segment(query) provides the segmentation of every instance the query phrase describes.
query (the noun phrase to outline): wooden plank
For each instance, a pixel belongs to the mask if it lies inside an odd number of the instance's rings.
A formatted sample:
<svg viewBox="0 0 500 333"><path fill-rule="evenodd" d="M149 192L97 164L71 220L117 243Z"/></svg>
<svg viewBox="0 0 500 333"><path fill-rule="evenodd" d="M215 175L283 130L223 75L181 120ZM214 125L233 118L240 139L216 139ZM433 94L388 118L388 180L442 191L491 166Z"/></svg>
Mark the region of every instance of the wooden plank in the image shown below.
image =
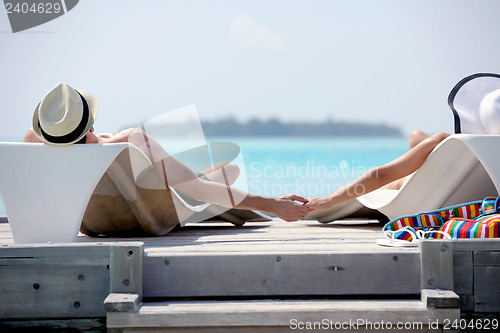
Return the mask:
<svg viewBox="0 0 500 333"><path fill-rule="evenodd" d="M372 252L388 253L395 252L418 252L418 249L398 249L380 246L375 243L377 239L383 237L380 226L331 226L309 221L296 223L272 222L252 224L241 228L231 227L199 227L173 233L159 241L153 239L145 241L145 251L149 254L157 253L161 255L174 252L196 254L203 252L212 254L217 253L241 253L245 255L249 252L271 252L282 253L286 252L298 254L305 252L342 252L346 253L353 252L361 253Z"/></svg>
<svg viewBox="0 0 500 333"><path fill-rule="evenodd" d="M474 266L500 266L500 251L475 251L474 254Z"/></svg>
<svg viewBox="0 0 500 333"><path fill-rule="evenodd" d="M142 255L142 243L126 243L42 244L9 245L0 247L0 289L2 302L0 302L0 318L76 318L105 316L103 302L110 292L110 268L129 269L136 266L125 266L127 260L116 261L117 255L114 262L110 259L110 249L116 254L122 251L127 256L130 249L140 249L136 256L140 259ZM137 283L141 283L142 272L138 271L130 280L130 285L135 288Z"/></svg>
<svg viewBox="0 0 500 333"><path fill-rule="evenodd" d="M110 293L104 302L106 312L134 312L138 309L141 302L141 297L137 294L112 293Z"/></svg>
<svg viewBox="0 0 500 333"><path fill-rule="evenodd" d="M379 324L383 321L395 325L399 322L408 323L420 323L422 328L430 323L442 324L445 319L453 321L460 318L459 309L429 309L420 301L321 301L317 300L301 301L283 301L262 300L258 301L202 301L180 302L164 302L145 304L135 313L122 313L116 312L108 313L107 320L108 328L147 327L165 328L172 327L182 328L229 327L282 326L291 329L298 329L297 323L306 323L321 322L326 319L328 323L356 323L352 328L372 325L372 332L374 323Z"/></svg>
<svg viewBox="0 0 500 333"><path fill-rule="evenodd" d="M473 252L453 252L453 281L454 279L453 289L457 294L468 295L466 294L473 295Z"/></svg>
<svg viewBox="0 0 500 333"><path fill-rule="evenodd" d="M4 245L0 247L0 266L5 265L13 266L14 265L37 265L66 266L69 261L73 265L109 265L110 261L110 248L116 246L127 247L142 246L144 243L136 242L111 242L109 243L101 242L95 243L82 243L60 244L40 244L18 245Z"/></svg>
<svg viewBox="0 0 500 333"><path fill-rule="evenodd" d="M213 255L205 254L154 256L146 255L144 259L144 297L174 297L219 296L282 295L330 295L365 294L420 294L419 265L418 253L384 254L363 253L357 254L332 253L326 254L262 254L248 253L244 255L218 254Z"/></svg>
<svg viewBox="0 0 500 333"><path fill-rule="evenodd" d="M167 328L163 327L160 330L162 332L177 332L188 333L256 333L254 332L263 333L283 333L290 332L290 327L267 327L263 326L241 327L228 326L228 327L202 327L187 328L171 327ZM158 333L159 329L151 327L145 328L137 328L111 328L106 331L109 333L145 333L149 332L154 333ZM369 331L363 330L357 331L355 332L359 333L364 333ZM428 333L420 331L417 333Z"/></svg>
<svg viewBox="0 0 500 333"><path fill-rule="evenodd" d="M203 225L199 227L195 227L183 228L179 231L172 232L163 237L145 238L140 238L141 241L152 242L165 240L172 241L178 238L184 238L190 240L214 236L219 237L228 236L232 238L247 238L245 237L264 239L270 238L283 239L283 235L290 236L296 236L302 239L306 233L309 237L324 238L339 238L343 235L351 234L356 237L365 237L369 236L375 239L382 236L382 225L374 226L341 226L323 225L312 222L305 224L300 224L300 222L287 223L281 222L265 222L267 223L254 224L254 223L241 227L228 226L222 227L214 227L210 225ZM106 239L113 240L117 238L102 238L101 240L106 241ZM139 238L132 238L129 240L135 240Z"/></svg>
<svg viewBox="0 0 500 333"><path fill-rule="evenodd" d="M186 241L180 242L167 242L163 244L154 245L150 244L147 245L147 252L151 253L156 252L175 252L204 251L204 252L228 250L233 252L266 251L271 248L278 247L283 250L289 251L298 250L297 245L301 245L316 251L329 251L331 247L345 252L350 250L357 251L363 250L364 248L372 250L376 252L402 252L402 249L395 249L391 247L377 245L376 241L356 239L342 240L331 240L327 239L317 240L297 240L287 239L285 236L281 239L276 241L266 240L261 240L215 239L211 241L201 242L202 241L190 242ZM418 252L417 248L404 248L406 252ZM253 247L249 248L250 244Z"/></svg>
<svg viewBox="0 0 500 333"><path fill-rule="evenodd" d="M123 245L118 243L111 247L110 260L110 276L109 289L111 293L122 293L137 294L142 298L143 281L142 276L142 267L143 247L142 243L125 244Z"/></svg>
<svg viewBox="0 0 500 333"><path fill-rule="evenodd" d="M109 245L89 244L82 245L74 244L56 245L52 244L10 245L0 247L0 290L3 298L0 304L0 317L7 318L33 318L70 317L79 318L105 315L102 303L109 292Z"/></svg>
<svg viewBox="0 0 500 333"><path fill-rule="evenodd" d="M424 240L420 242L419 246L421 254L420 259L421 271L420 269L421 281L421 289L432 289L453 290L453 243L447 240Z"/></svg>
<svg viewBox="0 0 500 333"><path fill-rule="evenodd" d="M459 296L454 292L450 290L423 289L421 297L422 297L422 301L426 307L431 308L459 308L460 304Z"/></svg>
<svg viewBox="0 0 500 333"><path fill-rule="evenodd" d="M474 296L475 306L474 310L477 312L500 312L500 288L497 287L500 285L500 267L484 266L474 266Z"/></svg>
<svg viewBox="0 0 500 333"><path fill-rule="evenodd" d="M188 237L164 237L164 244L168 247L172 245L209 244L214 241L223 242L264 242L262 241L279 243L285 240L290 241L298 241L306 243L329 242L339 242L341 241L355 243L360 241L363 242L370 242L375 243L377 239L372 236L374 235L364 235L358 236L347 234L337 235L336 237L332 237L317 235L314 236L304 233L300 235L294 234L285 234L277 235L263 234L261 235L257 234L241 236L242 235L219 235L215 234L202 236L194 238Z"/></svg>
<svg viewBox="0 0 500 333"><path fill-rule="evenodd" d="M80 255L82 251L96 251L96 253L103 253L112 246L116 245L123 246L135 246L142 245L144 242L129 241L127 237L127 241L109 241L111 242L98 241L94 238L90 238L95 241L90 242L60 243L44 243L22 244L9 244L0 248L0 249L5 256L15 256L20 253L31 253L35 255L39 254L38 257L48 256L65 256Z"/></svg>
<svg viewBox="0 0 500 333"><path fill-rule="evenodd" d="M99 244L86 244L86 246L80 246L80 245L67 246L41 245L25 247L20 247L16 245L12 246L6 246L0 247L0 265L37 265L66 266L68 261L75 265L105 265L109 264L109 245Z"/></svg>
<svg viewBox="0 0 500 333"><path fill-rule="evenodd" d="M98 318L64 319L45 319L13 320L3 321L0 323L2 332L104 332L106 329L105 317Z"/></svg>
<svg viewBox="0 0 500 333"><path fill-rule="evenodd" d="M341 246L345 245L349 246L364 242L361 246L370 245L370 251L388 251L383 247L375 245L377 239L383 237L381 230L382 225L365 225L347 226L332 224L323 224L313 221L304 221L289 223L277 219L270 222L256 222L248 223L242 227L235 227L227 224L208 223L191 227L183 228L178 232L173 232L164 237L132 238L127 238L127 241L136 241L143 242L147 245L170 247L175 243L178 247L178 251L182 252L185 245L198 245L202 244L206 247L210 247L210 244L225 242L244 243L252 240L257 243L264 244L271 240L283 244L287 242L306 243L310 241L316 244L322 242L338 242ZM110 237L94 238L81 235L77 238L79 243L89 242L96 243L122 242L124 238L114 238ZM0 225L0 231L4 231L8 236L4 239L0 237L0 244L13 243L9 225ZM325 243L324 249L327 249L330 244Z"/></svg>
<svg viewBox="0 0 500 333"><path fill-rule="evenodd" d="M180 231L171 233L164 237L134 238L128 238L127 241L140 241L145 243L147 247L158 248L166 248L170 251L186 252L192 250L193 252L201 250L209 252L213 251L216 244L233 247L235 251L245 251L249 248L244 245L250 245L257 251L264 251L276 245L285 250L286 246L291 252L293 248L297 249L297 244L311 245L312 250L327 250L331 247L336 251L343 247L358 248L365 248L370 251L390 252L390 249L376 245L376 239L382 237L381 225L374 225L346 226L330 224L325 225L312 221L288 223L278 220L270 222L248 223L246 226L239 228L225 224L225 228L209 223L205 228L205 223L201 226L184 228ZM119 238L92 238L79 235L78 242L99 242L104 243L122 241L124 240ZM415 248L407 251L417 251Z"/></svg>
<svg viewBox="0 0 500 333"><path fill-rule="evenodd" d="M161 328L161 332L171 332L194 333L253 333L257 332L262 333L286 333L291 331L290 327L280 326L264 326L238 327L232 326L226 327L222 326L220 327L207 327L181 328L177 327ZM158 333L158 328L126 328L124 329L108 329L108 333ZM359 326L354 330L335 330L336 332L347 333L374 333L373 327ZM404 330L405 333L430 333L443 332L442 328L434 329L425 326L421 329L412 329ZM454 331L445 331L449 333Z"/></svg>
<svg viewBox="0 0 500 333"><path fill-rule="evenodd" d="M454 250L459 252L472 251L500 251L500 239L454 239L452 241L454 245Z"/></svg>
<svg viewBox="0 0 500 333"><path fill-rule="evenodd" d="M268 227L254 228L241 232L224 233L220 230L205 229L204 233L198 232L197 234L177 233L165 238L165 242L146 242L145 252L150 253L166 253L177 252L181 253L220 252L268 252L272 251L281 252L285 251L294 252L314 251L331 252L381 252L385 253L392 252L419 252L416 248L398 249L376 245L376 239L383 237L379 228L365 231L364 227L343 229L320 228L308 226L285 228L281 227L267 226Z"/></svg>
<svg viewBox="0 0 500 333"><path fill-rule="evenodd" d="M106 265L96 266L85 266L68 264L64 266L3 266L0 270L0 292L1 296L0 309L0 318L44 318L57 317L62 318L66 317L79 318L104 316L105 312L102 303L109 293L109 272Z"/></svg>
<svg viewBox="0 0 500 333"><path fill-rule="evenodd" d="M168 254L202 255L229 254L246 256L248 254L264 254L268 253L281 254L304 254L302 253L329 254L341 253L348 254L363 254L369 252L375 254L408 254L412 253L418 256L418 249L384 248L375 244L369 244L365 245L357 243L357 244L342 243L330 244L326 243L318 244L304 244L299 242L293 243L284 241L280 244L266 243L246 243L231 245L227 244L219 245L215 244L207 246L202 245L194 246L181 246L173 248L165 248L167 247L156 248L146 247L145 252L150 255L162 256Z"/></svg>
<svg viewBox="0 0 500 333"><path fill-rule="evenodd" d="M469 294L463 295L459 294L460 300L460 307L461 311L474 311L474 296L473 294Z"/></svg>

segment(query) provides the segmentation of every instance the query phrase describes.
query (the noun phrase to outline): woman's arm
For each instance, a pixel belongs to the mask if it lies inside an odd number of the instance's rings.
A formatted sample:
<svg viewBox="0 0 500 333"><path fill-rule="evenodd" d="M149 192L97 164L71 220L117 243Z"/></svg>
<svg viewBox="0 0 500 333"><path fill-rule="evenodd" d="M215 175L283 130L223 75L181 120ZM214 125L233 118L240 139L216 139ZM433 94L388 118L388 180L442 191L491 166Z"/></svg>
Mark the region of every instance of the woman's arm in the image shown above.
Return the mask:
<svg viewBox="0 0 500 333"><path fill-rule="evenodd" d="M326 209L346 201L360 196L370 192L390 183L407 176L416 171L425 161L430 152L442 141L450 135L446 133L438 133L423 140L417 144L405 154L386 164L370 170L351 183L341 188L332 194L321 198L311 198L306 205L313 210L319 210Z"/></svg>

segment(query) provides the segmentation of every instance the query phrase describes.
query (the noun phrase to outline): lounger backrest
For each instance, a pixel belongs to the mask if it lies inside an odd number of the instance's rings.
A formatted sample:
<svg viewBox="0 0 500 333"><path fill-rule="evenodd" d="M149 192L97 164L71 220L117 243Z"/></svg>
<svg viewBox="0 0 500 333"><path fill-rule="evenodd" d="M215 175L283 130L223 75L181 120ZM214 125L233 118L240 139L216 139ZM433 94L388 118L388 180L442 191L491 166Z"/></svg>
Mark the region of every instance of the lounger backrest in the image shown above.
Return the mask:
<svg viewBox="0 0 500 333"><path fill-rule="evenodd" d="M12 231L15 243L66 242L72 242L76 241L83 215L90 197L96 185L111 163L122 151L127 149L139 151L136 146L126 143L82 145L73 145L60 147L38 143L10 143L0 142L0 191Z"/></svg>
<svg viewBox="0 0 500 333"><path fill-rule="evenodd" d="M496 135L500 134L500 75L488 73L477 73L469 76L461 80L451 91L448 98L448 103L454 115L455 133L472 134L492 134Z"/></svg>

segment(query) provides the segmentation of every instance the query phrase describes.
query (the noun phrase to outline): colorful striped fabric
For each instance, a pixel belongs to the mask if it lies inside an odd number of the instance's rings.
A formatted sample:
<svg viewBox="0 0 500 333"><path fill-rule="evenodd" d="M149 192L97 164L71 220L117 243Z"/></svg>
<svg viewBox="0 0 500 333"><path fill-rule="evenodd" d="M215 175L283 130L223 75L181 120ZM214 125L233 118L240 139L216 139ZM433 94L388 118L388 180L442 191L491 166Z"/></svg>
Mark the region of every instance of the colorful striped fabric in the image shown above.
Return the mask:
<svg viewBox="0 0 500 333"><path fill-rule="evenodd" d="M393 221L393 223L385 226L384 230L390 230L394 231L406 227L419 228L434 227L438 227L442 225L445 221L441 215L430 213L420 214L415 216L411 216L403 217Z"/></svg>
<svg viewBox="0 0 500 333"><path fill-rule="evenodd" d="M439 228L436 230L442 231L448 234L453 238L499 238L499 232L500 214L495 214L485 217L481 220L472 220L468 219L454 218L446 222ZM443 238L438 233L435 238Z"/></svg>
<svg viewBox="0 0 500 333"><path fill-rule="evenodd" d="M415 234L417 230L430 231L439 231L447 233L453 238L499 238L500 211L499 210L500 198L494 197L488 197L483 200L445 208L430 212L411 216L404 216L391 221L384 226L383 231L401 231L393 234L396 239L412 241L412 235L406 230L411 230ZM441 239L445 237L439 233L428 233L426 237Z"/></svg>
<svg viewBox="0 0 500 333"><path fill-rule="evenodd" d="M484 198L481 209L483 215L493 214L498 212L499 206L500 198L492 197Z"/></svg>

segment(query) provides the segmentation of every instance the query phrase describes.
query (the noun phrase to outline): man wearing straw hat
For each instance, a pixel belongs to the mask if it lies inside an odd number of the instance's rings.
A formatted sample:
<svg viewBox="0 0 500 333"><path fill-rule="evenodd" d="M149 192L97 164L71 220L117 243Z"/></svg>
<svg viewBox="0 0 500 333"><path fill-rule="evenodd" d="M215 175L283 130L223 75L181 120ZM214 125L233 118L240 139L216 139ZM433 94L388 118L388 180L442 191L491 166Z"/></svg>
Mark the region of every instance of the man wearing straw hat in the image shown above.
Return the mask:
<svg viewBox="0 0 500 333"><path fill-rule="evenodd" d="M201 179L188 167L169 155L162 146L146 133L139 129L135 128L128 129L115 134L94 134L93 126L97 115L97 101L91 93L81 90L77 90L64 83L60 83L50 91L46 95L35 108L32 126L25 135L24 142L40 142L60 146L78 143L109 143L128 142L134 144L146 154L153 163L158 173L163 177L166 169L168 172L168 182L165 176L165 182L176 189L185 193L196 200L233 208L264 211L273 214L286 221L303 220L310 210L304 204L308 200L296 195L288 195L276 198L265 197L246 193L230 187L239 175L238 166L231 164L219 165L215 167ZM103 230L121 231L121 225L104 226ZM231 203L227 199L229 192L231 197ZM130 225L122 228L129 230Z"/></svg>

